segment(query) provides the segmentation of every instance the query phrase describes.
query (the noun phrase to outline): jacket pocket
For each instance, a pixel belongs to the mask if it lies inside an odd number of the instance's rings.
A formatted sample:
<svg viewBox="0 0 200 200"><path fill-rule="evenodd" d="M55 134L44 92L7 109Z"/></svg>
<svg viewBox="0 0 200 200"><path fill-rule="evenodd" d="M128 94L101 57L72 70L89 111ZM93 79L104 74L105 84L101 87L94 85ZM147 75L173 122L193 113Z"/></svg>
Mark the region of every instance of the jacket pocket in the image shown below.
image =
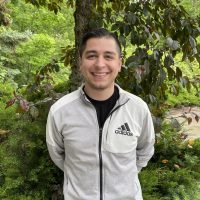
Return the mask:
<svg viewBox="0 0 200 200"><path fill-rule="evenodd" d="M113 113L112 114L105 122L103 129L103 139L102 144L103 149L104 149L113 153L127 153L133 151L137 146L137 142L141 132L141 120L137 117L137 113L132 111L131 113L129 110L129 106L128 108L127 104L123 106L123 110L122 107L121 107Z"/></svg>
<svg viewBox="0 0 200 200"><path fill-rule="evenodd" d="M135 125L135 128L132 123L132 125L131 125L126 121L122 121L119 126L114 125L110 124L105 125L105 129L103 131L103 139L102 146L104 150L114 153L127 153L132 151L136 149L137 145L137 141L138 139L139 133Z"/></svg>

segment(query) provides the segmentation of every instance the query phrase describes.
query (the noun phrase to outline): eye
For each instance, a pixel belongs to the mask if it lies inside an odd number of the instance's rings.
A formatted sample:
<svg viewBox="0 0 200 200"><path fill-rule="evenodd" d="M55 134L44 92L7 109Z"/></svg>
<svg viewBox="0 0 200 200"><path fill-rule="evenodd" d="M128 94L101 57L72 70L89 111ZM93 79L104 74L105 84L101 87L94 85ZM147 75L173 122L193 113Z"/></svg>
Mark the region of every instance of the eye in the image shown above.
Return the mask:
<svg viewBox="0 0 200 200"><path fill-rule="evenodd" d="M113 58L113 56L108 54L109 55L105 55L105 59L108 60L112 60Z"/></svg>
<svg viewBox="0 0 200 200"><path fill-rule="evenodd" d="M87 59L93 59L97 57L95 54L89 54L88 56L87 54Z"/></svg>

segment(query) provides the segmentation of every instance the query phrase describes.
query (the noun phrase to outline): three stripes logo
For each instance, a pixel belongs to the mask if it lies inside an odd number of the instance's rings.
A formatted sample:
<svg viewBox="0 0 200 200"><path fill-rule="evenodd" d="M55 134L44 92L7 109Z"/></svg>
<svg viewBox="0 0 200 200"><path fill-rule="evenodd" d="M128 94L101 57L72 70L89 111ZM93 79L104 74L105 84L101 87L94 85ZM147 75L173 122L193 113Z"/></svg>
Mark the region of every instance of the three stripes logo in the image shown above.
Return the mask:
<svg viewBox="0 0 200 200"><path fill-rule="evenodd" d="M129 136L133 136L133 134L130 129L128 123L125 123L122 125L117 129L115 131L116 134L120 134Z"/></svg>

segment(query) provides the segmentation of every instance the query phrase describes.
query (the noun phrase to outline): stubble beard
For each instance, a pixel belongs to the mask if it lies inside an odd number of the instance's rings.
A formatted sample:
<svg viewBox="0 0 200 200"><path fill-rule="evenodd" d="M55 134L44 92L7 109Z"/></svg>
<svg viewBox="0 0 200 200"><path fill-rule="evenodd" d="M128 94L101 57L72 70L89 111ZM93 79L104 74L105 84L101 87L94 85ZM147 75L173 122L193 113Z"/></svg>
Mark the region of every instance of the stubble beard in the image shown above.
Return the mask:
<svg viewBox="0 0 200 200"><path fill-rule="evenodd" d="M112 87L113 86L114 88L114 80L113 82L105 83L95 83L89 82L87 83L88 87L89 87L94 90L99 91L104 91Z"/></svg>

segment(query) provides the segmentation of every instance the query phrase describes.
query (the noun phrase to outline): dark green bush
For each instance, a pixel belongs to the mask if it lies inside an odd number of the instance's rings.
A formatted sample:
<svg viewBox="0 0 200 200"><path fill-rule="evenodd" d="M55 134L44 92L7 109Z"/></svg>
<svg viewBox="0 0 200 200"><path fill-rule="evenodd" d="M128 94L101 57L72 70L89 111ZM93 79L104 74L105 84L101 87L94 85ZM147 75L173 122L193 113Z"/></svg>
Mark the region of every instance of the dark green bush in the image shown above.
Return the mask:
<svg viewBox="0 0 200 200"><path fill-rule="evenodd" d="M22 115L16 115L13 107L1 113L0 125L1 129L9 131L3 139L1 134L1 139L0 158L1 162L0 167L0 199L5 200L11 200L9 199L18 200L25 200L34 199L38 200L45 199L51 199L52 194L56 192L56 188L62 183L62 179L63 175L54 165L50 159L47 150L45 142L45 130L46 114L34 121L32 121L26 114ZM43 107L43 111L45 110Z"/></svg>
<svg viewBox="0 0 200 200"><path fill-rule="evenodd" d="M144 200L199 200L200 198L200 139L193 141L192 144L188 141L184 141L179 133L168 124L163 124L162 131L157 137L155 148L155 153L147 168L142 171L140 175L140 178L143 190Z"/></svg>

